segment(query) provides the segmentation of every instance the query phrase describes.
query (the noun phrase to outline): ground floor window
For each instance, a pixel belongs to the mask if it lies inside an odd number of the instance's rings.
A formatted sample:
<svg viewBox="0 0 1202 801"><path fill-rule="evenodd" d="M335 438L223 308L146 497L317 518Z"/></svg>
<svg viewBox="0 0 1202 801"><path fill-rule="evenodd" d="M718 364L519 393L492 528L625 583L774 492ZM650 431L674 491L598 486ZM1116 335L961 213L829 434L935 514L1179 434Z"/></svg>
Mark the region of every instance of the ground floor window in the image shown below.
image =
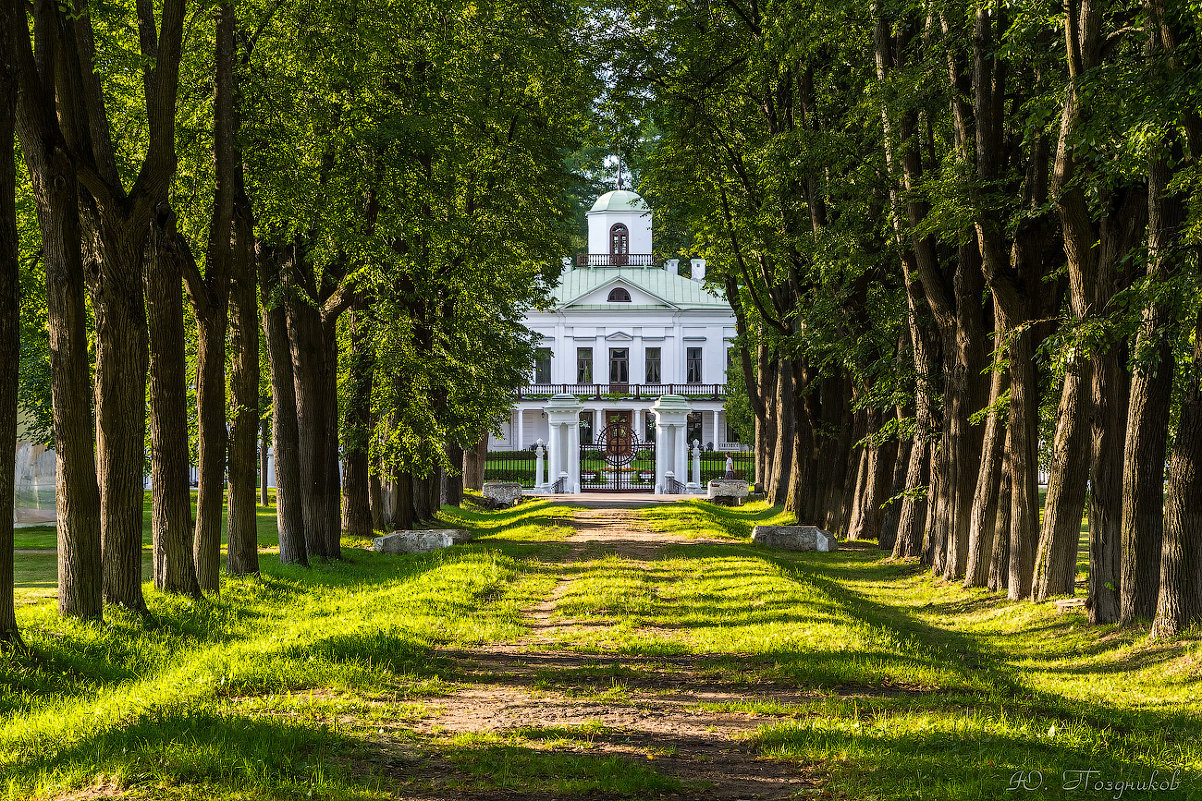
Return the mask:
<svg viewBox="0 0 1202 801"><path fill-rule="evenodd" d="M693 412L688 415L686 429L686 439L688 447L691 449L693 442L702 442L703 430L703 420L702 413L698 412Z"/></svg>

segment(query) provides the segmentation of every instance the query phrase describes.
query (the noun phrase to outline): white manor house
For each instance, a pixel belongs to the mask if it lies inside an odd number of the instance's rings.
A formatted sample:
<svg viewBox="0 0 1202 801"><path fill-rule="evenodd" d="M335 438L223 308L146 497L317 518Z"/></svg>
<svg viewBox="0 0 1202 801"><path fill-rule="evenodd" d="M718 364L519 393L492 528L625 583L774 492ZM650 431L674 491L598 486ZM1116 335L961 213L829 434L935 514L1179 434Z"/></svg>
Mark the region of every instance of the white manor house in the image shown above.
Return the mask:
<svg viewBox="0 0 1202 801"><path fill-rule="evenodd" d="M688 277L680 275L679 259L668 259L658 266L652 255L652 213L638 193L619 188L601 195L588 213L588 254L564 260L564 269L551 310L531 312L523 322L542 339L530 383L522 389L501 434L490 439L489 451L528 451L541 442L547 446L551 481L563 471L573 476L566 491L579 491L581 480L576 476L575 451L587 462L587 444L607 438L603 432L610 426L609 449L614 450L614 437L629 437L635 446L657 442L655 405L662 396L673 396L674 411L683 412L683 426L672 426L668 434L692 451L695 441L703 451L740 451L746 449L728 429L724 413L728 351L736 334L734 314L725 299L704 288L705 260L691 259ZM553 420L565 419L560 406L578 416L578 431L563 437L552 431ZM673 463L685 456L686 447L674 447ZM679 469L675 472L682 482L687 480ZM588 464L583 483L588 488ZM627 450L630 442L615 446Z"/></svg>

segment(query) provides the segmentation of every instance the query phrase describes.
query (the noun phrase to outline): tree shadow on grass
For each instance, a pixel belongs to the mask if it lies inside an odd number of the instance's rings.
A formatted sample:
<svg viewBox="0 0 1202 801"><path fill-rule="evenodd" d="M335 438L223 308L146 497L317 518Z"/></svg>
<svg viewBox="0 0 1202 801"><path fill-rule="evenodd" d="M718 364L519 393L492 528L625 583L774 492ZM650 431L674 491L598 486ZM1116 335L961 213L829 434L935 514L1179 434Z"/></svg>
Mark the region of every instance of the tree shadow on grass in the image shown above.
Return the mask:
<svg viewBox="0 0 1202 801"><path fill-rule="evenodd" d="M139 793L155 797L155 790L186 786L210 788L213 797L263 798L306 797L355 800L381 797L358 784L341 765L365 748L363 741L318 724L304 725L294 720L264 715L252 717L220 709L210 703L134 711L120 727L109 728L69 743L29 740L0 760L12 797L27 797L46 785L76 788L90 784L98 777L114 777L125 786L138 785Z"/></svg>

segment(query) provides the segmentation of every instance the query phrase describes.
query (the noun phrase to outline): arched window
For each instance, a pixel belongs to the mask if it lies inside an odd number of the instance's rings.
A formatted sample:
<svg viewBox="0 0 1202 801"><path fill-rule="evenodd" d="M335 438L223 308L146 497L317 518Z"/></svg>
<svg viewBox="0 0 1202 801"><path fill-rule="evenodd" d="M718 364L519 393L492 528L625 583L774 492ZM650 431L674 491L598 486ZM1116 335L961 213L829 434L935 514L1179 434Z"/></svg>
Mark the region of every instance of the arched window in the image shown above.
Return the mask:
<svg viewBox="0 0 1202 801"><path fill-rule="evenodd" d="M629 232L625 224L617 223L610 228L610 247L611 265L620 266L627 264L627 257L629 253Z"/></svg>
<svg viewBox="0 0 1202 801"><path fill-rule="evenodd" d="M612 289L607 298L608 302L631 302L631 297L628 291L623 288L619 287Z"/></svg>

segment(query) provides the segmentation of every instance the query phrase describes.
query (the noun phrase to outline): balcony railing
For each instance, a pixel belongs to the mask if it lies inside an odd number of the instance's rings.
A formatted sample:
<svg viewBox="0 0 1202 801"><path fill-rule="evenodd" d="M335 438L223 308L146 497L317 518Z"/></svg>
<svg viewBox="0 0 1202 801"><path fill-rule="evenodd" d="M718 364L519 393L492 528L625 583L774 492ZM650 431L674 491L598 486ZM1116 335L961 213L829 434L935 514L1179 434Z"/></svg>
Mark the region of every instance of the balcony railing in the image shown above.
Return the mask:
<svg viewBox="0 0 1202 801"><path fill-rule="evenodd" d="M576 258L577 267L616 267L629 266L648 267L656 265L652 254L579 254Z"/></svg>
<svg viewBox="0 0 1202 801"><path fill-rule="evenodd" d="M636 398L655 397L671 394L716 399L726 397L726 388L724 384L643 384L621 383L593 384L547 384L528 384L519 390L518 398L531 398L548 397L558 394L566 394L590 398L613 397Z"/></svg>

